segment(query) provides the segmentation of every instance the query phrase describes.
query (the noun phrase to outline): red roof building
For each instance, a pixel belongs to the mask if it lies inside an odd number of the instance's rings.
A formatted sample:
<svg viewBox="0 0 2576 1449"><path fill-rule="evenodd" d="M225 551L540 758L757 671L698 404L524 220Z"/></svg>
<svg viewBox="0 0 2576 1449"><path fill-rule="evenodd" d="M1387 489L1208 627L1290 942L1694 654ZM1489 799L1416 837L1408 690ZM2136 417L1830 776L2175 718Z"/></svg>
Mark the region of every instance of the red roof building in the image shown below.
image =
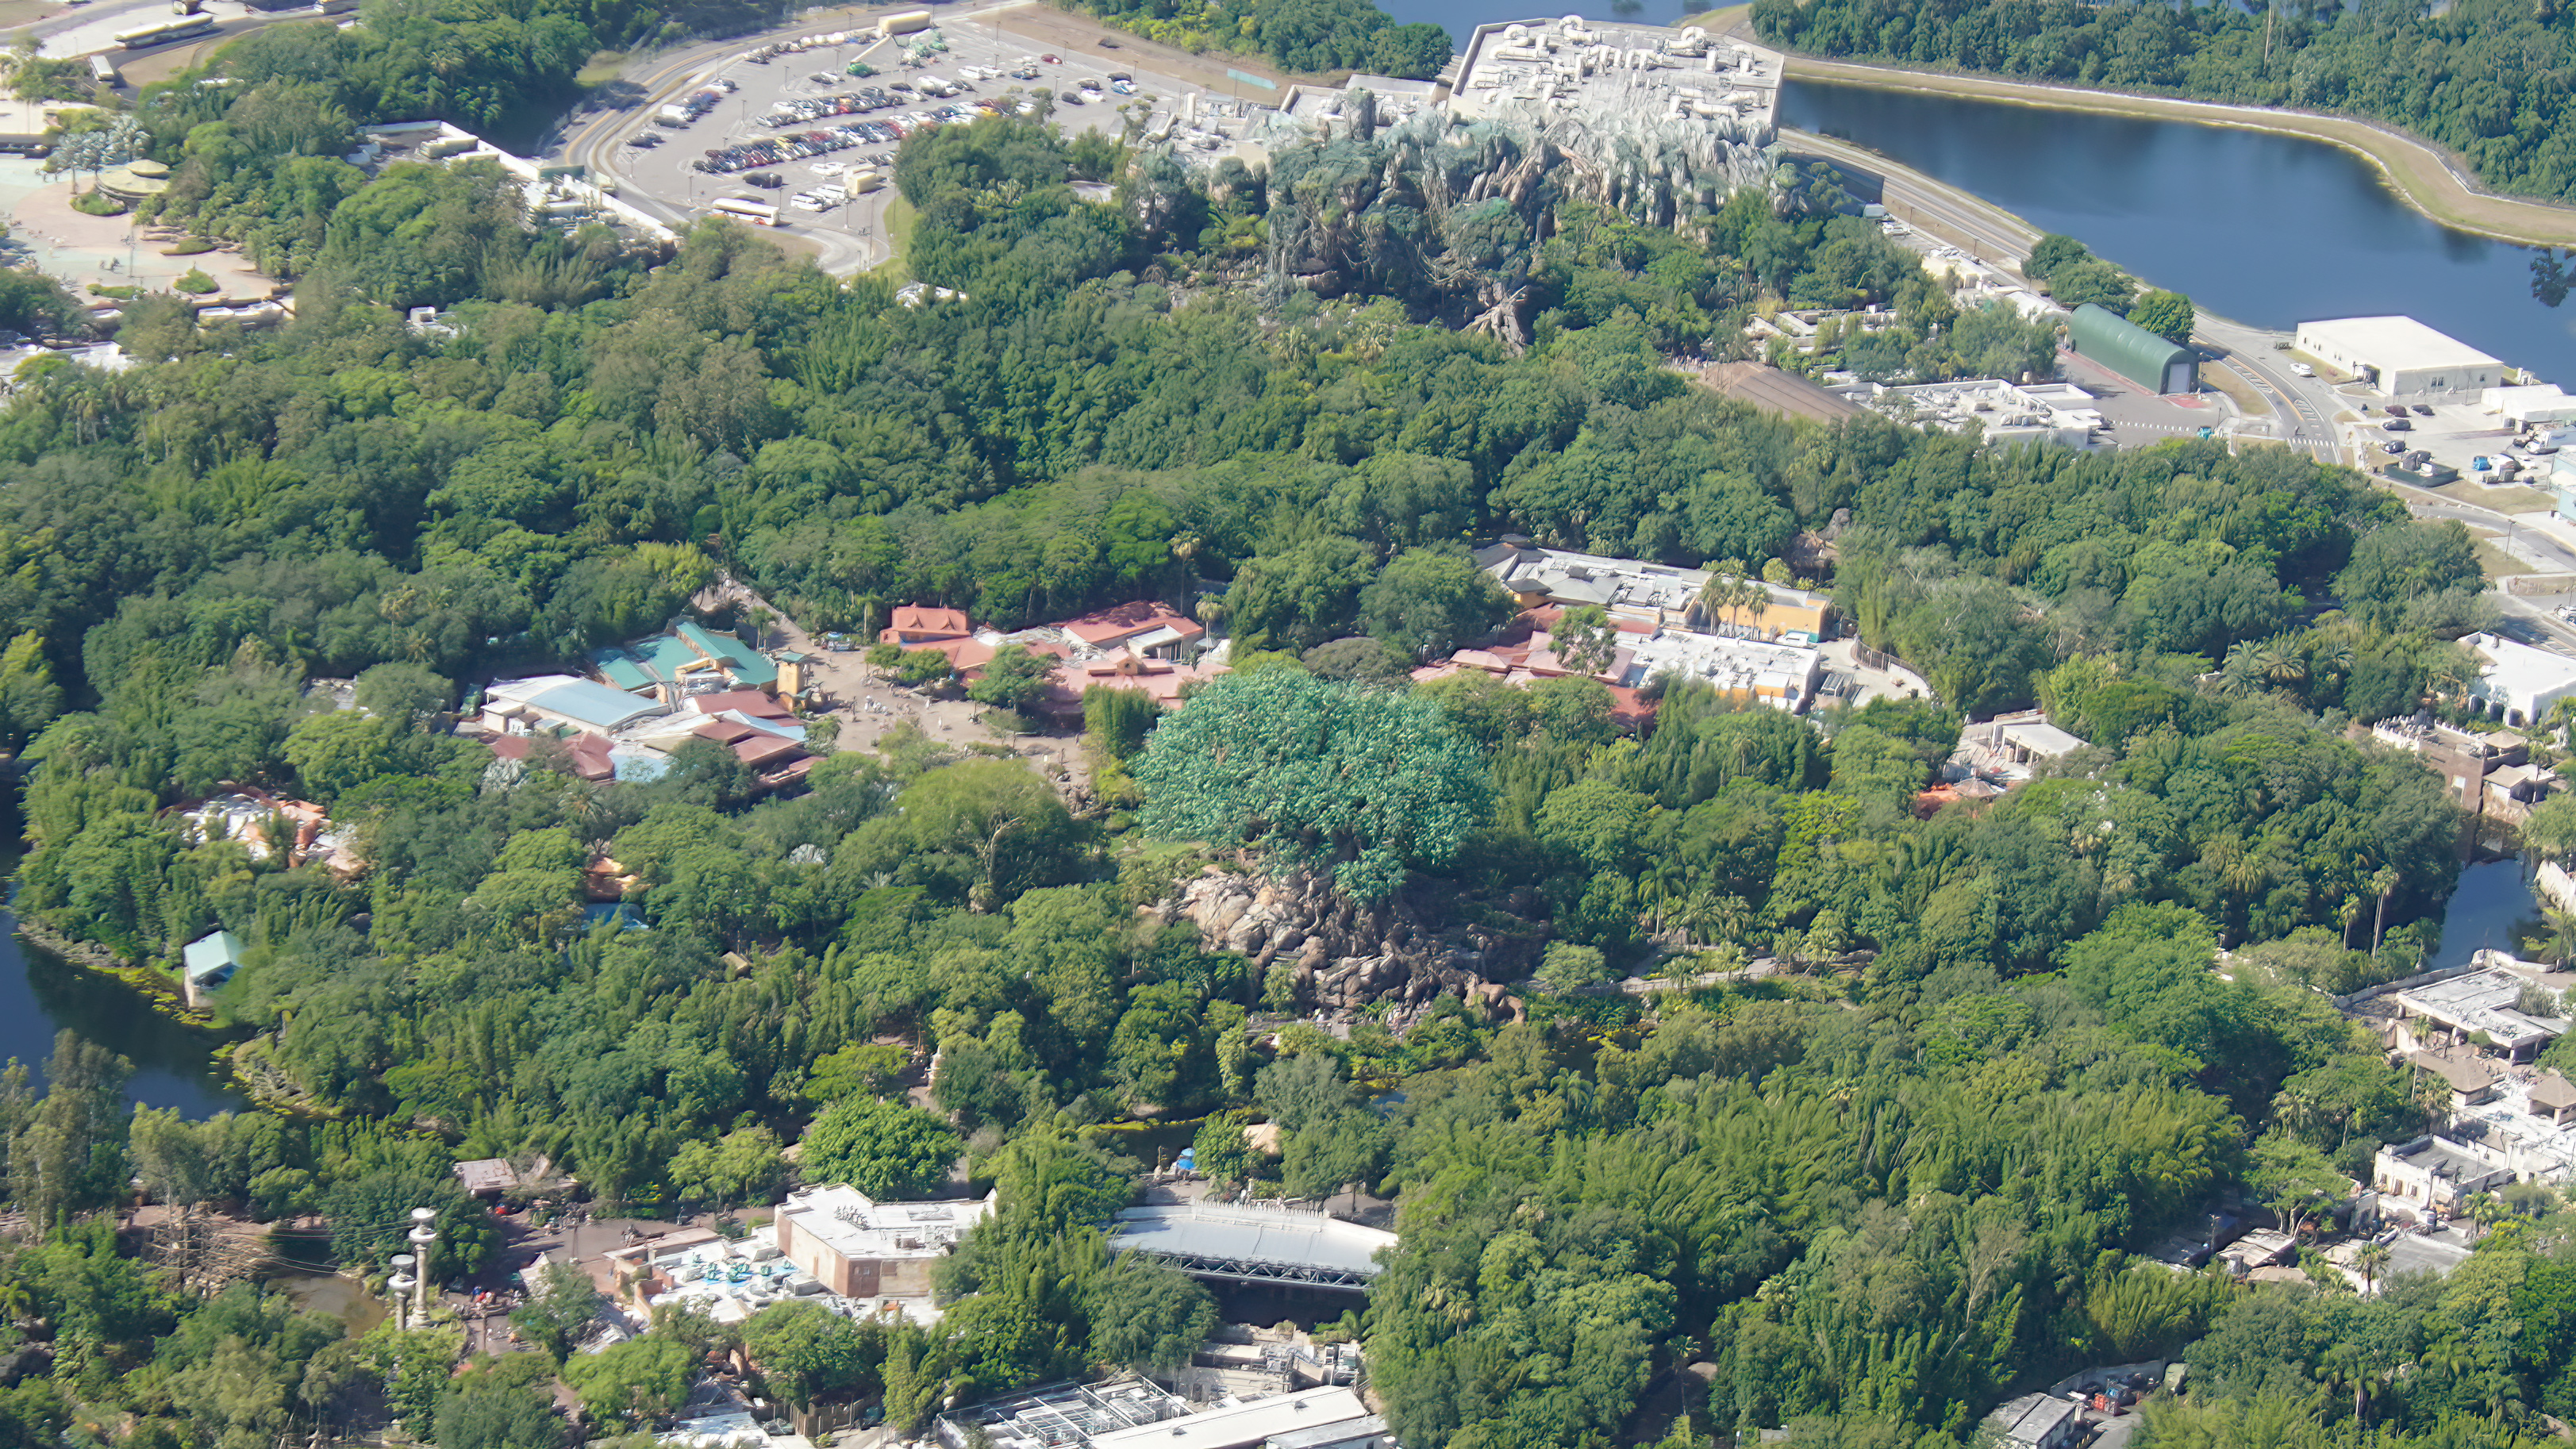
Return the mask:
<svg viewBox="0 0 2576 1449"><path fill-rule="evenodd" d="M783 720L792 719L792 711L769 694L758 690L731 690L689 697L691 710L704 715L717 715L730 711L740 712L757 718Z"/></svg>
<svg viewBox="0 0 2576 1449"><path fill-rule="evenodd" d="M610 755L611 741L595 733L583 733L573 738L570 743L573 772L581 779L593 782L605 782L614 778L614 766ZM532 754L537 737L532 735L497 734L485 736L485 742L498 759L525 760Z"/></svg>
<svg viewBox="0 0 2576 1449"><path fill-rule="evenodd" d="M1142 600L1105 609L1057 625L1071 644L1103 652L1123 647L1137 654L1160 659L1175 659L1180 652L1206 635L1204 626L1157 600Z"/></svg>
<svg viewBox="0 0 2576 1449"><path fill-rule="evenodd" d="M1085 692L1096 686L1146 693L1166 710L1178 707L1187 688L1231 671L1224 664L1190 665L1143 657L1123 649L1100 658L1060 665L1050 674L1048 695L1042 706L1050 714L1079 717Z"/></svg>
<svg viewBox="0 0 2576 1449"><path fill-rule="evenodd" d="M911 648L941 640L962 638L972 635L972 626L964 610L923 606L899 606L893 610L890 627L880 632L880 642L888 642Z"/></svg>

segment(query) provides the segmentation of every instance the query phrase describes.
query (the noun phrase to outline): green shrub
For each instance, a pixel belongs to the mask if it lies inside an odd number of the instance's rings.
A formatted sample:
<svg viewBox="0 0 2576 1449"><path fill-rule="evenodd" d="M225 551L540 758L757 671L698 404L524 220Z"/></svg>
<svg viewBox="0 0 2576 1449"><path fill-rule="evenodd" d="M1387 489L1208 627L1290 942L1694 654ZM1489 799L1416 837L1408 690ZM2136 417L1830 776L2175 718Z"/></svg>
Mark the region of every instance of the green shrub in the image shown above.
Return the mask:
<svg viewBox="0 0 2576 1449"><path fill-rule="evenodd" d="M174 257L182 257L202 254L214 250L216 244L208 239L191 237L162 250L162 255Z"/></svg>
<svg viewBox="0 0 2576 1449"><path fill-rule="evenodd" d="M100 191L91 191L75 197L71 203L73 209L87 215L100 216L111 216L121 214L127 210L126 205Z"/></svg>
<svg viewBox="0 0 2576 1449"><path fill-rule="evenodd" d="M193 268L174 283L176 290L193 295L204 295L219 290L213 279L200 269Z"/></svg>

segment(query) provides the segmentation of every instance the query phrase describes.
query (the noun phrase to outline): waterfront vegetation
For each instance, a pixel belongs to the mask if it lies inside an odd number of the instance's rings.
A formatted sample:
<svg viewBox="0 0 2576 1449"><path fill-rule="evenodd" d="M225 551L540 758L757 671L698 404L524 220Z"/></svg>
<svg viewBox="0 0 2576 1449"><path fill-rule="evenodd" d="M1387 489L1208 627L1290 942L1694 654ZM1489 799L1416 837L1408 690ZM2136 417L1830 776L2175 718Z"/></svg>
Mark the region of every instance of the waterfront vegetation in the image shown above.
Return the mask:
<svg viewBox="0 0 2576 1449"><path fill-rule="evenodd" d="M2082 1364L2191 1348L2211 1392L2149 1418L2154 1443L2244 1443L2246 1421L2395 1445L2508 1443L2530 1409L2573 1413L2557 1218L2500 1227L2461 1274L2362 1301L2142 1267L2136 1253L2234 1188L2295 1213L2434 1110L2322 996L2414 969L2453 883L2461 817L2438 777L2348 728L2456 696L2471 665L2452 639L2487 618L2469 536L2289 451L2184 441L2114 456L2015 448L1882 422L1789 423L1695 387L1669 358L1724 350L1757 308L1891 303L1901 344L1844 338L1890 377L1985 369L2045 344L2005 316L1964 312L1874 231L1753 192L1666 229L1558 193L1410 216L1403 158L1349 137L1287 156L1269 177L1110 160L1117 205L1075 199L1067 144L1039 125L990 119L905 143L913 273L964 296L915 310L712 224L668 254L522 232L494 172L401 166L335 200L274 185L313 98L282 75L247 86L184 134L172 214L249 227L311 265L292 327L245 338L137 305L130 372L38 368L0 412L0 586L18 633L0 658L0 732L31 761L18 910L58 932L152 963L219 925L247 951L210 1006L262 1108L201 1121L121 1109L123 1063L67 1037L41 1093L0 1078L8 1196L36 1230L0 1263L25 1376L0 1396L0 1439L226 1449L401 1420L443 1449L554 1449L557 1377L612 1441L677 1403L710 1351L740 1340L783 1401L869 1399L909 1427L943 1402L1097 1368L1174 1363L1215 1316L1203 1289L1107 1255L1099 1223L1135 1189L1123 1117L1189 1124L1211 1175L1390 1199L1404 1238L1355 1328L1396 1431L1421 1449L1672 1441L1787 1424L1800 1444L1958 1445L1996 1400ZM947 604L1008 627L1141 596L1200 597L1244 666L1167 724L1104 697L1086 707L1094 799L1077 811L1022 758L905 731L826 761L794 798L762 798L729 751L691 744L659 780L589 783L549 747L507 765L441 726L471 680L658 628L723 570L815 627L867 627L891 603ZM682 1313L603 1353L566 1355L586 1299L566 1278L517 1319L537 1352L471 1364L454 1325L362 1333L120 1250L114 1225L136 1195L281 1232L266 1248L377 1271L411 1204L438 1207L449 1273L481 1267L498 1229L449 1172L460 1158L549 1159L608 1211L755 1205L788 1177L820 1174L891 1192L999 1188L1001 1213L940 1267L941 1325L854 1324L790 1304L731 1329ZM1599 684L1406 676L1498 613L1461 545L1503 532L1665 563L1816 577L1867 642L1909 659L1939 695L1797 717L1664 680L1650 736L1622 738ZM1359 915L1472 933L1517 992L1378 1003L1327 1035L1294 963L1230 953L1151 908L1205 870L1326 872ZM186 834L168 807L236 782L325 805L366 864L354 877ZM1923 799L1965 716L2034 702L2087 744L1999 803ZM584 926L584 868L605 857L636 877L645 930ZM1628 969L1694 979L1760 955L1775 974L1645 997L1576 990ZM1355 243L1329 285L1291 286L1281 231ZM1462 325L1489 283L1526 291L1521 341ZM1641 1408L1696 1362L1681 1421ZM410 303L449 308L453 334L407 330ZM1209 743L1259 728L1257 762ZM352 678L354 709L306 686Z"/></svg>
<svg viewBox="0 0 2576 1449"><path fill-rule="evenodd" d="M1411 79L1430 79L1450 61L1454 49L1446 29L1430 23L1397 24L1369 0L1127 0L1055 0L1068 8L1095 15L1118 27L1186 50L1256 54L1289 73L1360 72Z"/></svg>
<svg viewBox="0 0 2576 1449"><path fill-rule="evenodd" d="M2556 77L2576 52L2576 13L2497 0L2467 0L2432 11L2391 5L2234 7L2044 0L1925 6L1893 0L1755 0L1753 22L1766 41L1812 54L1980 72L2049 83L2091 86L2338 113L2399 126L2463 157L2478 177L2499 192L2557 199L2576 197L2576 115Z"/></svg>

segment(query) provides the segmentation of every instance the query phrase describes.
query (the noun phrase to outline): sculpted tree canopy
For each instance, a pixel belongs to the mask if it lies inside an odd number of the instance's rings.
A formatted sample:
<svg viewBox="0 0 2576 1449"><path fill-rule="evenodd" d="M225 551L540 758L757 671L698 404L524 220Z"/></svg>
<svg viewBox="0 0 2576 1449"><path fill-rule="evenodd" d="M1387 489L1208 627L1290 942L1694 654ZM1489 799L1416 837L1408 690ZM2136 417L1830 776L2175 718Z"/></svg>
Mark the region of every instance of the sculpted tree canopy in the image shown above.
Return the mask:
<svg viewBox="0 0 2576 1449"><path fill-rule="evenodd" d="M1364 900L1384 896L1401 883L1406 867L1443 865L1482 820L1491 795L1478 752L1430 701L1284 670L1219 677L1154 732L1132 770L1147 799L1146 827L1159 836L1254 846L1271 869L1328 869L1342 889Z"/></svg>

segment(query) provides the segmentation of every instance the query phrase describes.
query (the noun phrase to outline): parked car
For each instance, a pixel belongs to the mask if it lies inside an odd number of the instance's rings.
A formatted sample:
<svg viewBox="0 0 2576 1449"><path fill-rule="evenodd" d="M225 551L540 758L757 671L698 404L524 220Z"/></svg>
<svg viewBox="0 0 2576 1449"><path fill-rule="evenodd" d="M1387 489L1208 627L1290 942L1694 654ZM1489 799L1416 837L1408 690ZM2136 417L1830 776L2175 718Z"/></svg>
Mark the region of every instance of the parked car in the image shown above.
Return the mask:
<svg viewBox="0 0 2576 1449"><path fill-rule="evenodd" d="M2391 455L2397 455L2405 452L2405 446L2402 442L2391 440L2380 445L2381 451Z"/></svg>
<svg viewBox="0 0 2576 1449"><path fill-rule="evenodd" d="M2316 373L2313 367L2304 363L2293 363L2290 368L2294 375L2303 378L2314 378Z"/></svg>
<svg viewBox="0 0 2576 1449"><path fill-rule="evenodd" d="M2412 410L2419 416L2429 417L2434 415L2434 409L2431 405L2423 404L2416 404Z"/></svg>
<svg viewBox="0 0 2576 1449"><path fill-rule="evenodd" d="M2402 404L2391 404L2386 406L2385 411L2388 416L2395 417L2404 417L2408 415L2408 408Z"/></svg>
<svg viewBox="0 0 2576 1449"><path fill-rule="evenodd" d="M764 189L780 189L785 185L784 177L774 172L752 172L745 175L743 179L747 184Z"/></svg>
<svg viewBox="0 0 2576 1449"><path fill-rule="evenodd" d="M2403 418L2391 418L2381 425L2384 430L2392 432L2400 432L2411 431L2413 426L2411 422Z"/></svg>

